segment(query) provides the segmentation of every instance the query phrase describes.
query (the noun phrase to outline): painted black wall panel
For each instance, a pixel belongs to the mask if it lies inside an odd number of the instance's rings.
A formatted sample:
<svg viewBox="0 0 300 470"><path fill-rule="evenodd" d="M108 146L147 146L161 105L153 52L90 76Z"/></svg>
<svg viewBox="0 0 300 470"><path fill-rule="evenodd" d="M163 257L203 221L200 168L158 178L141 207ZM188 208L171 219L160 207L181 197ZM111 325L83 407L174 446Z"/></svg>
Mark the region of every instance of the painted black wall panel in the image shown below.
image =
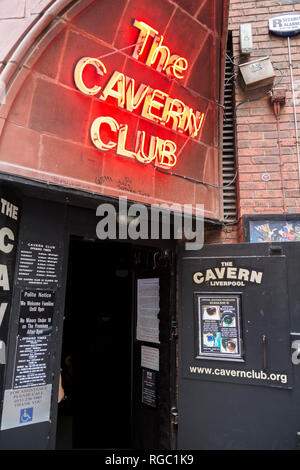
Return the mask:
<svg viewBox="0 0 300 470"><path fill-rule="evenodd" d="M1 431L0 436L0 449L5 450L48 450L49 442L50 424L47 422L46 422L25 426L8 430Z"/></svg>
<svg viewBox="0 0 300 470"><path fill-rule="evenodd" d="M189 396L189 401L184 408L179 407L179 449L220 450L274 450L295 449L296 443L296 433L299 428L299 414L294 413L296 403L290 403L292 393L288 390L281 390L253 387L245 385L235 385L228 383L215 383L202 381L197 384L193 381L185 380L181 388L181 401L182 395Z"/></svg>
<svg viewBox="0 0 300 470"><path fill-rule="evenodd" d="M0 319L0 415L2 410L3 397L7 358L9 326L12 314L11 310L12 304L13 287L18 240L19 225L21 216L21 200L18 193L9 186L1 184L0 189L0 221L1 239L0 254L1 276L0 301L1 308Z"/></svg>
<svg viewBox="0 0 300 470"><path fill-rule="evenodd" d="M295 318L298 312L299 298L299 273L296 268L300 255L298 244L280 244L282 255L270 256L270 244L242 244L238 245L208 246L197 253L190 252L181 254L179 286L180 310L179 334L180 342L179 365L179 449L296 449L296 434L299 430L300 419L298 402L299 392L299 367L291 363L290 334L291 328L297 327L298 322ZM244 363L221 360L195 359L195 339L197 327L195 323L193 297L195 292L203 292L212 295L221 293L234 294L240 293L244 343L245 347ZM211 286L207 283L195 284L193 280L193 273L197 271L205 272L208 267L218 266L218 259L226 261L232 259L234 265L263 271L262 284L249 283L244 286ZM259 371L266 374L267 379L261 375L257 381L251 371ZM236 371L248 372L249 376L236 376ZM265 334L266 365L262 339ZM197 368L198 373L191 373L190 366Z"/></svg>
<svg viewBox="0 0 300 470"><path fill-rule="evenodd" d="M64 302L66 259L67 239L65 235L65 227L66 211L65 206L44 200L32 199L24 197L22 201L23 205L23 216L20 230L18 251L16 267L14 292L12 304L12 319L10 327L10 338L8 348L8 364L5 385L6 390L13 389L14 373L14 362L17 338L21 290L25 289L40 290L41 286L30 284L26 280L18 281L18 270L20 262L21 249L29 242L54 245L59 260L58 283L46 285L43 289L50 290L55 293L55 301L53 321L53 331L51 335L49 347L49 356L47 362L47 374L49 383L52 383L52 401L50 414L51 426L50 422L44 422L3 430L0 434L0 449L46 449L51 448L52 431L56 421L56 415L58 386L60 349Z"/></svg>

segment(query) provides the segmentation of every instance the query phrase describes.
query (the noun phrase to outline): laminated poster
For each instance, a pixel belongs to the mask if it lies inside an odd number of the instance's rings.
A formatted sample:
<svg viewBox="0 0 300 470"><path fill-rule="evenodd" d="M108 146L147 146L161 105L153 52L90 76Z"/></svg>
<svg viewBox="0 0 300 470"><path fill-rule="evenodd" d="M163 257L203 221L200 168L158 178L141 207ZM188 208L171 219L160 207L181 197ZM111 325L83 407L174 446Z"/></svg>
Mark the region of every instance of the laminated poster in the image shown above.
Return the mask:
<svg viewBox="0 0 300 470"><path fill-rule="evenodd" d="M239 296L198 296L198 325L199 329L198 344L198 357L203 357L237 359L242 358L241 348L240 313Z"/></svg>
<svg viewBox="0 0 300 470"><path fill-rule="evenodd" d="M159 343L159 321L158 316L160 307L159 306L159 278L149 278L147 279L138 279L137 284L137 321L136 336L137 340L146 342Z"/></svg>

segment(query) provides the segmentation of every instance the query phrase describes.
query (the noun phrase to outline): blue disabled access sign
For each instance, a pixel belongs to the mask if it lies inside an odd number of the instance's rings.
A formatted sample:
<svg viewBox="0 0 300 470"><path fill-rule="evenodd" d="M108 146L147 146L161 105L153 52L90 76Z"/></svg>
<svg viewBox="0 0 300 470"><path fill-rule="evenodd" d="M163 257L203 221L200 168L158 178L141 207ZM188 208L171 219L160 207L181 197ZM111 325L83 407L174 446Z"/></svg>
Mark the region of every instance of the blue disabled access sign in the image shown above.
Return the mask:
<svg viewBox="0 0 300 470"><path fill-rule="evenodd" d="M33 407L31 408L27 408L21 409L20 414L20 423L22 424L31 422L33 419Z"/></svg>
<svg viewBox="0 0 300 470"><path fill-rule="evenodd" d="M287 37L294 36L300 33L300 14L285 14L269 19L269 32L274 35L283 37Z"/></svg>

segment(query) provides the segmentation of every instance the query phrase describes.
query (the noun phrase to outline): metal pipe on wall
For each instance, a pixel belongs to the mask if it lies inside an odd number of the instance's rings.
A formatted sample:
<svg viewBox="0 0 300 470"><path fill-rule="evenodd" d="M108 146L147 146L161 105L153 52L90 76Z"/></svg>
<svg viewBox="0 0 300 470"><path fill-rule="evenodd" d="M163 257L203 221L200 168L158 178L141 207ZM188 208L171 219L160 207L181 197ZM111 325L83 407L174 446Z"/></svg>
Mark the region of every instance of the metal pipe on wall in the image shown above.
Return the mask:
<svg viewBox="0 0 300 470"><path fill-rule="evenodd" d="M279 153L280 163L280 170L281 188L283 204L283 213L287 213L286 199L285 194L284 180L283 171L283 166L282 153L280 137L280 116L279 118L280 112L280 103L276 102L274 102L273 105L274 113L276 117L277 131L277 137Z"/></svg>
<svg viewBox="0 0 300 470"><path fill-rule="evenodd" d="M290 39L288 35L288 45L289 63L291 80L292 90L292 96L294 112L295 132L296 141L297 157L298 165L299 181L300 183L300 161L299 146L298 131L297 114L296 110L295 93L294 85L293 70L292 58L290 44Z"/></svg>

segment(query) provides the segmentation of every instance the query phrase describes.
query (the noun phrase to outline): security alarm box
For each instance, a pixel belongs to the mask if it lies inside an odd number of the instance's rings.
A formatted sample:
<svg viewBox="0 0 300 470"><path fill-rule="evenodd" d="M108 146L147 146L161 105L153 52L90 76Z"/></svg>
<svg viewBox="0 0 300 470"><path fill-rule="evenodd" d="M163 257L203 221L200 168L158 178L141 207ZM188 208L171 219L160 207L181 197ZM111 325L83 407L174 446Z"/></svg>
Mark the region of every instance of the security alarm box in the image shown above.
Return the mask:
<svg viewBox="0 0 300 470"><path fill-rule="evenodd" d="M247 91L257 88L262 87L273 84L275 76L275 73L271 62L269 57L264 57L246 63L240 64L239 68L241 75L244 89Z"/></svg>
<svg viewBox="0 0 300 470"><path fill-rule="evenodd" d="M240 27L240 49L242 54L249 54L251 53L253 49L252 32L252 27L251 23L247 23L245 24L241 24Z"/></svg>

